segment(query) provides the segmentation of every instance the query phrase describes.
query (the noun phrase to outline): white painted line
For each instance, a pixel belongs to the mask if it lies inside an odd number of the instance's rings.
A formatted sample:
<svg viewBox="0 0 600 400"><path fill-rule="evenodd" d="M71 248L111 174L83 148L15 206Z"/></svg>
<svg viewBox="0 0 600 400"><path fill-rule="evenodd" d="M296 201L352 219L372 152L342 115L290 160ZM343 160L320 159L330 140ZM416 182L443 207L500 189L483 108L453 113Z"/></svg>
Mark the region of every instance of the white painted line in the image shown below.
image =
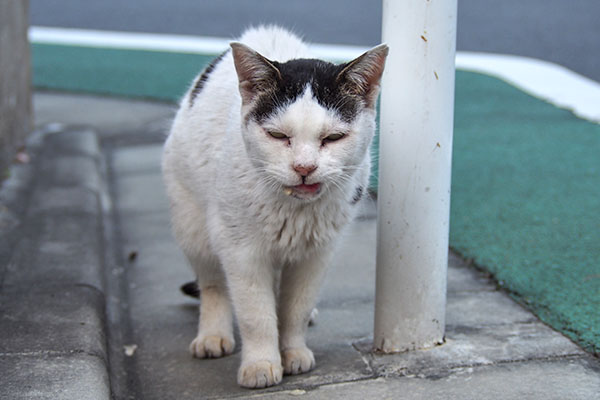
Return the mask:
<svg viewBox="0 0 600 400"><path fill-rule="evenodd" d="M174 52L210 55L218 54L225 50L234 39L215 37L206 37L179 35L106 31L32 26L29 30L29 38L32 43L70 45L91 47ZM355 58L369 49L365 47L323 44L316 44L309 46L315 57L338 61L345 61Z"/></svg>
<svg viewBox="0 0 600 400"><path fill-rule="evenodd" d="M482 53L458 52L456 59L456 67L459 69L483 73L500 78L528 93L551 103L559 107L570 110L580 117L600 124L600 83L594 81L559 65L541 60L518 56Z"/></svg>
<svg viewBox="0 0 600 400"><path fill-rule="evenodd" d="M600 124L600 83L587 78L556 64L540 60L518 56L482 53L457 52L456 67L460 69L488 74L504 80L530 94L547 101L559 107L571 110L578 116ZM31 43L56 44L108 48L173 52L212 55L218 54L228 48L231 39L215 37L203 37L180 35L105 31L32 26L28 32ZM324 44L314 44L310 46L315 57L338 62L352 59L366 51L367 47Z"/></svg>
<svg viewBox="0 0 600 400"><path fill-rule="evenodd" d="M29 29L29 38L32 43L53 44L122 49L179 52L214 55L220 53L229 47L230 40L223 38L157 34L91 30L64 28L42 27L34 26Z"/></svg>
<svg viewBox="0 0 600 400"><path fill-rule="evenodd" d="M317 58L338 62L345 62L354 59L370 49L365 47L342 45L320 44L309 44L310 52Z"/></svg>

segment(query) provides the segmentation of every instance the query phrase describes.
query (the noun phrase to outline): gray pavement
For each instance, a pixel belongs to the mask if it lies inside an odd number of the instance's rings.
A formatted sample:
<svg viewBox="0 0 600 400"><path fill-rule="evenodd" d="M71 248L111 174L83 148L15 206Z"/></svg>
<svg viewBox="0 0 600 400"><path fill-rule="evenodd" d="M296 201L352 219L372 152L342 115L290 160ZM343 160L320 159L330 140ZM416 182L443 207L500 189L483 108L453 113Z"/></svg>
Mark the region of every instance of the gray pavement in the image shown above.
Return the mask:
<svg viewBox="0 0 600 400"><path fill-rule="evenodd" d="M0 303L0 399L89 399L108 398L110 392L105 315L103 248L102 241L101 201L103 180L100 175L101 154L96 134L88 130L80 129L72 131L66 130L59 133L38 132L29 140L28 151L32 158L29 163L14 166L9 177L0 190Z"/></svg>
<svg viewBox="0 0 600 400"><path fill-rule="evenodd" d="M156 399L241 398L380 399L591 399L600 398L600 363L512 300L482 273L451 253L449 266L446 344L433 349L393 355L371 353L375 264L375 204L366 200L362 214L348 230L322 289L317 324L309 330L308 342L317 359L317 368L306 375L285 377L281 386L255 391L239 388L234 381L240 353L218 360L196 360L187 353L187 345L194 336L197 322L197 302L180 294L178 287L194 277L171 236L159 165L162 138L174 109L169 105L70 95L43 94L35 96L36 123L40 129L27 147L32 162L15 166L0 192L0 307L0 399Z"/></svg>

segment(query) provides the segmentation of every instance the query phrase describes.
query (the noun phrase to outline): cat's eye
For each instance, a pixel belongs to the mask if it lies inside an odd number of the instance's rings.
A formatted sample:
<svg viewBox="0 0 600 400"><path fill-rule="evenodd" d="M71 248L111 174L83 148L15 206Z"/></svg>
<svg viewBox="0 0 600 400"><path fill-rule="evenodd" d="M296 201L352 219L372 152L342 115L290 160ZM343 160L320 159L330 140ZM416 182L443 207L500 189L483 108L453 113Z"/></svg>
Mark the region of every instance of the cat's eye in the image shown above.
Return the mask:
<svg viewBox="0 0 600 400"><path fill-rule="evenodd" d="M345 135L342 133L335 133L327 136L323 139L323 143L332 142L342 139Z"/></svg>
<svg viewBox="0 0 600 400"><path fill-rule="evenodd" d="M272 137L276 139L288 139L288 136L280 132L276 131L268 131L268 134Z"/></svg>

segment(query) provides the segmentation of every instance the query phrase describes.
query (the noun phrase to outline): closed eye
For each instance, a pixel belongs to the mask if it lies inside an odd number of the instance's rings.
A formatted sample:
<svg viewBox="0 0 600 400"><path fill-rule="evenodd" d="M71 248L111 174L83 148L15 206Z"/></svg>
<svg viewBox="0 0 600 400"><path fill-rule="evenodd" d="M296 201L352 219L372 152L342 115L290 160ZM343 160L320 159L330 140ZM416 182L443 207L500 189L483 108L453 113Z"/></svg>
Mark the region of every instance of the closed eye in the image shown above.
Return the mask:
<svg viewBox="0 0 600 400"><path fill-rule="evenodd" d="M335 134L331 134L322 139L322 144L325 145L326 143L333 142L337 141L341 139L346 135L342 133L333 133Z"/></svg>
<svg viewBox="0 0 600 400"><path fill-rule="evenodd" d="M268 131L267 133L272 137L276 139L289 139L288 136L280 132L276 131Z"/></svg>

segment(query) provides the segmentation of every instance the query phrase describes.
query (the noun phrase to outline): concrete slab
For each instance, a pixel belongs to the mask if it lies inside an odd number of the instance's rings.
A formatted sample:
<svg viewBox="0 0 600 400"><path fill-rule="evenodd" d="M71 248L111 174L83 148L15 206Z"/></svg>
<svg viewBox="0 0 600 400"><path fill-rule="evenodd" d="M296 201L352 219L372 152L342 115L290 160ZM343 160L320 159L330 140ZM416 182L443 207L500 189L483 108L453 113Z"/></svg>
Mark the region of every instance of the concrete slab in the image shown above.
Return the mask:
<svg viewBox="0 0 600 400"><path fill-rule="evenodd" d="M88 127L78 128L64 126L63 129L58 130L52 129L48 131L54 131L61 134L48 135L45 137L44 150L47 157L59 155L63 156L68 155L82 155L90 157L99 161L101 155L99 145L97 133Z"/></svg>
<svg viewBox="0 0 600 400"><path fill-rule="evenodd" d="M126 261L126 273L129 284L129 305L135 343L138 347L134 356L141 397L158 399L208 397L219 398L246 393L236 385L236 373L239 363L239 353L220 360L196 360L189 355L187 348L197 329L198 303L183 296L177 288L194 277L173 239L170 228L166 200L159 170L148 165L141 174L131 161L139 157L153 156L155 166L160 154L159 149L146 146L138 152L128 148L116 150L112 158L117 198L115 203L119 218L122 243L121 257ZM372 372L360 353L353 348L352 341L364 336L371 324L371 317L364 319L364 323L347 323L352 320L339 318L342 307L333 308L326 306L321 309L324 316L333 315L333 318L325 318L310 330L309 342L318 359L319 367L309 375L284 379L284 387L310 386L370 377ZM346 293L330 305L342 301L361 289L356 285L352 288L349 279L342 290L333 289L331 293ZM329 333L339 331L342 320L347 328L343 340ZM352 270L361 270L361 263L366 264L366 259L355 259ZM370 269L364 269L363 275L369 275L374 263L370 262ZM141 206L139 198L152 198ZM132 252L137 256L129 262ZM331 279L339 285L339 280Z"/></svg>
<svg viewBox="0 0 600 400"><path fill-rule="evenodd" d="M84 354L78 354L65 356L40 353L23 357L13 357L0 354L0 397L4 399L19 400L23 399L50 400L94 400L110 398L110 386L105 363L100 358Z"/></svg>
<svg viewBox="0 0 600 400"><path fill-rule="evenodd" d="M162 180L158 176L158 172L151 174L135 174L125 175L116 181L115 188L115 192L118 193L120 210L125 213L163 212L168 205L168 200L164 191Z"/></svg>
<svg viewBox="0 0 600 400"><path fill-rule="evenodd" d="M448 260L449 264L447 280L447 289L448 293L461 292L488 291L493 291L498 290L496 286L490 279L489 274L475 269L454 253L450 251Z"/></svg>
<svg viewBox="0 0 600 400"><path fill-rule="evenodd" d="M69 399L106 399L110 397L105 312L102 219L100 201L104 194L100 171L101 156L96 135L88 130L78 132L54 133L45 131L34 134L26 147L31 159L28 163L13 168L16 173L1 190L0 202L8 221L0 230L0 257L3 261L0 280L0 397L14 399L28 398Z"/></svg>
<svg viewBox="0 0 600 400"><path fill-rule="evenodd" d="M104 321L101 317L104 306L104 295L96 289L86 286L64 286L46 287L43 291L33 286L26 290L21 286L3 288L0 298L2 309L0 316L0 354L7 356L46 354L65 355L76 353L85 353L106 360L106 338L104 334Z"/></svg>
<svg viewBox="0 0 600 400"><path fill-rule="evenodd" d="M14 242L11 249L6 249L6 254L11 260L5 268L3 284L8 286L41 287L40 281L46 285L69 284L88 284L101 290L103 283L101 236L100 205L99 201L102 189L99 167L101 155L96 134L88 130L55 133L40 133L29 147L32 159L28 168L30 172L25 179L14 179L16 186L29 186L29 191L15 191L15 199L6 203L6 207L12 211L16 224L14 232L6 232ZM23 210L19 205L28 205Z"/></svg>
<svg viewBox="0 0 600 400"><path fill-rule="evenodd" d="M29 210L32 215L51 212L62 211L75 212L92 215L99 214L100 204L97 192L81 185L78 186L62 187L50 187L44 190L38 190L33 193Z"/></svg>
<svg viewBox="0 0 600 400"><path fill-rule="evenodd" d="M178 291L179 285L194 278L170 233L166 199L159 170L160 144L116 148L111 156L116 197L115 201L122 245L120 257L125 261L133 339L138 347L133 358L137 384L132 390L141 397L152 399L187 398L250 398L256 396L286 397L316 388L314 398L328 398L330 390L337 390L341 382L350 382L345 396L376 398L378 393L386 393L388 385L411 388L415 384L425 397L437 390L437 380L446 379L470 367L483 383L497 372L490 366L522 362L531 373L542 365L537 362L545 359L575 360L586 356L576 345L539 322L533 315L496 289L484 274L467 267L465 261L450 255L447 319L448 328L446 344L430 350L386 356L372 354L373 305L375 282L375 266L376 226L374 202L365 202L361 215L345 232L323 286L316 325L308 330L308 343L315 353L317 368L308 374L284 378L281 386L259 391L247 391L236 386L235 379L239 358L239 343L235 355L217 360L194 360L187 354L187 345L196 333L197 302L182 296ZM421 376L429 379L392 379L400 376ZM468 393L456 388L456 396ZM383 386L377 377L387 377Z"/></svg>
<svg viewBox="0 0 600 400"><path fill-rule="evenodd" d="M144 174L160 172L160 163L156 162L162 157L162 144L151 143L151 144L120 148L112 154L112 167L121 174L127 174L140 173Z"/></svg>
<svg viewBox="0 0 600 400"><path fill-rule="evenodd" d="M530 324L509 324L464 331L448 327L446 334L446 343L433 349L389 355L381 355L371 353L372 344L369 340L355 344L370 361L372 367L379 376L396 376L417 375L427 377L432 377L449 374L454 368L490 365L498 365L504 363L549 359L563 357L584 356L584 352L569 340L539 322Z"/></svg>
<svg viewBox="0 0 600 400"><path fill-rule="evenodd" d="M0 326L0 398L138 398L151 399L242 398L287 398L301 395L307 398L412 398L441 399L484 398L593 398L599 391L600 364L561 335L539 322L531 313L517 305L484 274L469 267L467 262L451 255L448 276L447 344L429 350L386 356L371 354L375 265L375 206L367 201L360 217L344 235L322 289L317 324L309 329L308 342L318 360L316 369L305 375L284 378L283 385L255 392L237 387L236 380L240 346L232 356L217 360L197 360L188 355L187 346L196 333L198 301L181 295L179 285L194 278L171 235L159 161L162 137L171 106L131 103L97 98L82 100L77 96L65 96L57 100L50 94L40 119L81 123L92 121L100 125L103 148L107 157L112 199L105 197L103 175L98 172L98 189L92 179L68 170L79 164L46 163L53 169L38 174L41 192L33 194L31 206L16 207L20 202L11 200L10 213L4 213L7 230L1 230L22 245L8 246L0 242L2 256L10 249L11 261L2 272L2 317L11 317ZM62 143L44 143L67 157L101 167L88 134ZM98 257L104 260L93 268L106 266L108 323L102 323L102 292L96 300L87 299L103 272L91 274L86 268ZM108 393L107 367L92 349L102 340L102 324L110 327L112 393ZM29 192L16 185L3 197L15 199ZM100 198L103 210L116 214L93 215ZM123 346L137 345L133 353L126 356ZM22 338L4 340L22 329ZM24 180L36 176L24 168ZM43 185L42 176L53 184ZM74 285L59 285L61 279ZM80 382L89 389L82 393ZM31 290L37 285L46 289ZM80 143L69 149L69 143Z"/></svg>
<svg viewBox="0 0 600 400"><path fill-rule="evenodd" d="M243 398L252 399L262 398L267 399L328 399L333 400L395 399L452 400L475 399L497 400L512 399L577 399L582 400L597 399L600 392L600 376L595 368L590 366L587 360L571 359L555 361L539 361L528 363L511 363L479 368L463 368L454 370L451 374L443 377L425 378L415 376L399 378L380 378L348 383L328 385L318 387L264 394L249 395Z"/></svg>
<svg viewBox="0 0 600 400"><path fill-rule="evenodd" d="M62 127L71 126L92 126L103 138L134 132L145 132L147 136L163 137L168 128L176 110L176 105L163 103L77 94L42 92L35 92L33 98L33 107L36 127L42 127L48 124L58 124Z"/></svg>
<svg viewBox="0 0 600 400"><path fill-rule="evenodd" d="M97 163L94 159L84 155L64 155L60 157L46 157L41 160L41 165L38 174L38 181L40 185L47 188L53 186L81 186L97 192L100 185L100 177L98 173L98 167Z"/></svg>
<svg viewBox="0 0 600 400"><path fill-rule="evenodd" d="M25 288L31 288L48 285L85 284L99 289L103 288L103 272L101 263L102 249L99 241L100 223L97 215L90 214L72 213L64 210L60 212L38 214L27 219L27 223L22 230L23 237L16 246L11 257L11 262L7 264L4 285L9 286L21 286Z"/></svg>

